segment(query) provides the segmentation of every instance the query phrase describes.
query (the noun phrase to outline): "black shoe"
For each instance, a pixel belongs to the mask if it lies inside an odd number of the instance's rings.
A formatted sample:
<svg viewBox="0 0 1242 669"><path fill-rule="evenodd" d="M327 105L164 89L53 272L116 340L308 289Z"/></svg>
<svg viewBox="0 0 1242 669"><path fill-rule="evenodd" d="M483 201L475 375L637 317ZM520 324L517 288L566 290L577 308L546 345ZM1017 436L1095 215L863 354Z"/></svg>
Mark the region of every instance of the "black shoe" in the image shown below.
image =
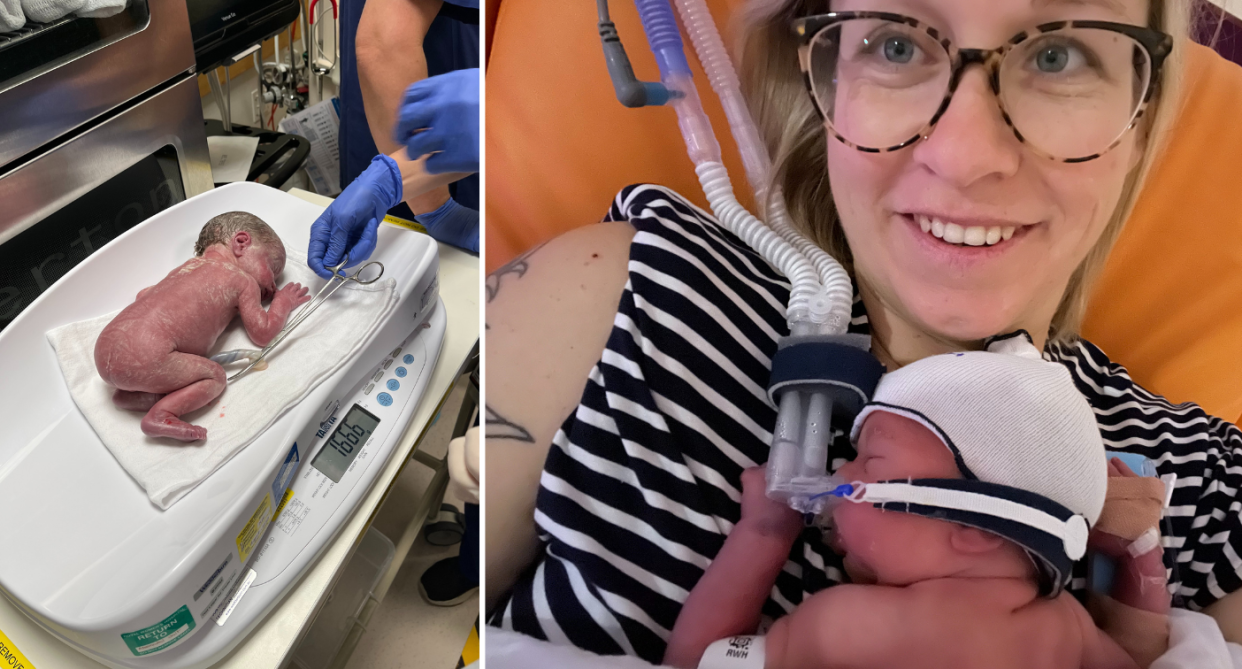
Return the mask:
<svg viewBox="0 0 1242 669"><path fill-rule="evenodd" d="M461 573L458 555L438 561L424 571L419 580L419 591L425 601L431 605L447 607L455 606L472 597L478 590L478 584L467 583Z"/></svg>

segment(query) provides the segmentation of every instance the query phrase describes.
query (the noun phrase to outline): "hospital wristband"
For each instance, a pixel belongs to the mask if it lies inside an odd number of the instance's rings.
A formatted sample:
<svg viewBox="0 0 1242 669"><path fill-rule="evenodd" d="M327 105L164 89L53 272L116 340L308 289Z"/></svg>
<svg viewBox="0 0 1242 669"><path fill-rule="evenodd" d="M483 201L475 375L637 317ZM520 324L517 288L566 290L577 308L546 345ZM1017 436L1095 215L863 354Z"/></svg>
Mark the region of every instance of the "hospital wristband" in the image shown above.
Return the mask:
<svg viewBox="0 0 1242 669"><path fill-rule="evenodd" d="M698 669L763 669L765 661L765 636L735 636L717 641L708 646L699 663Z"/></svg>

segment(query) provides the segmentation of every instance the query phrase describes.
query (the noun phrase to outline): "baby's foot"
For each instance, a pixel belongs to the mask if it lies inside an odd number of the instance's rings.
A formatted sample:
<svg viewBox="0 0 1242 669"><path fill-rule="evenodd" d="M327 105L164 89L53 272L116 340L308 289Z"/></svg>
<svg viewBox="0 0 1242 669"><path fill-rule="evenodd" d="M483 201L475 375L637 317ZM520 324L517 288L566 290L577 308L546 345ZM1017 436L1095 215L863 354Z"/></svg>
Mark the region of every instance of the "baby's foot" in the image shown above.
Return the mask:
<svg viewBox="0 0 1242 669"><path fill-rule="evenodd" d="M141 428L144 434L155 437L167 437L181 441L189 442L203 440L208 436L206 428L190 424L181 420L176 416L166 411L152 411L145 416L141 423Z"/></svg>
<svg viewBox="0 0 1242 669"><path fill-rule="evenodd" d="M112 400L117 407L124 410L139 411L147 411L153 407L160 399L164 397L164 394L133 391L118 390L113 393Z"/></svg>

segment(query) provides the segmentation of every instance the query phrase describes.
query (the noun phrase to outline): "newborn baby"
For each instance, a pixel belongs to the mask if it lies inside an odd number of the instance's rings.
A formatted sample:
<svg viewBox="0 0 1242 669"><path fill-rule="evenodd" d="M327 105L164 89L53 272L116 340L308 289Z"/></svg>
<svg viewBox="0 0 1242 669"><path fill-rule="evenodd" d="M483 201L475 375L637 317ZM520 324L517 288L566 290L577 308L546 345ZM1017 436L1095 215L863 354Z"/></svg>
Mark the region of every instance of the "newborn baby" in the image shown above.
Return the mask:
<svg viewBox="0 0 1242 669"><path fill-rule="evenodd" d="M112 401L121 409L147 412L140 425L144 434L190 442L207 438L207 429L181 421L180 416L205 406L224 391L227 381L223 366L205 357L237 313L253 343L266 346L284 325L293 308L310 300L307 289L293 282L277 291L275 281L287 260L282 242L272 229L256 216L242 212L232 212L213 217L203 228L194 249L196 256L169 273L162 281L139 292L136 301L117 315L102 331L95 345L95 365L103 380L116 388ZM270 298L271 302L266 312L260 304Z"/></svg>
<svg viewBox="0 0 1242 669"><path fill-rule="evenodd" d="M851 583L832 587L808 599L793 614L777 620L765 639L767 666L887 667L978 666L982 639L994 667L1133 668L1137 663L1095 624L1078 601L1064 591L1073 563L1085 549L1087 525L1099 518L1107 483L1105 456L1094 415L1063 367L1043 361L1025 338L998 343L994 351L933 356L886 375L853 427L857 456L836 473L846 481L861 483L854 501L842 501L832 508L834 550L842 554ZM756 631L762 606L803 524L790 508L766 498L763 469L743 473L742 516L680 612L666 651L665 664L696 668L707 647L718 639ZM983 511L960 507L963 492L985 506ZM1048 519L1059 537L1033 527ZM814 660L793 648L816 648ZM881 482L899 483L883 494ZM831 627L809 622L833 620Z"/></svg>

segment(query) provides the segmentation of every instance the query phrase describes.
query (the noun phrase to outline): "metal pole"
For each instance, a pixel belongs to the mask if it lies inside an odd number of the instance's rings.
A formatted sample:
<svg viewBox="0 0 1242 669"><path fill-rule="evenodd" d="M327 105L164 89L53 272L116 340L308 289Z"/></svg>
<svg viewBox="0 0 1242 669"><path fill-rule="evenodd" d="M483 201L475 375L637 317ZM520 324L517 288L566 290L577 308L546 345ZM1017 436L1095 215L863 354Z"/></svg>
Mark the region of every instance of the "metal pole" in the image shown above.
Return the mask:
<svg viewBox="0 0 1242 669"><path fill-rule="evenodd" d="M208 75L208 82L221 114L221 118L225 133L232 133L231 123L225 111L224 95L222 91L217 69L213 69Z"/></svg>

